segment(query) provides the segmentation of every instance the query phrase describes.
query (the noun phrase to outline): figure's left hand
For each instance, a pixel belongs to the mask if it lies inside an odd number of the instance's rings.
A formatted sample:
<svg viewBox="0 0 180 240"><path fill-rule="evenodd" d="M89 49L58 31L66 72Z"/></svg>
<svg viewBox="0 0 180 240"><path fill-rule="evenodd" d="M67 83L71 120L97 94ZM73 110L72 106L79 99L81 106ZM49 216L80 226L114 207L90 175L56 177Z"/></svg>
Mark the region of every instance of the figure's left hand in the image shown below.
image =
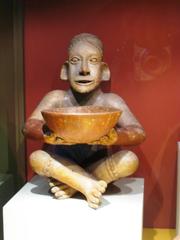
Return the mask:
<svg viewBox="0 0 180 240"><path fill-rule="evenodd" d="M93 142L87 144L96 145L112 145L118 140L118 136L117 132L113 127L108 134L104 136L103 135L100 139Z"/></svg>

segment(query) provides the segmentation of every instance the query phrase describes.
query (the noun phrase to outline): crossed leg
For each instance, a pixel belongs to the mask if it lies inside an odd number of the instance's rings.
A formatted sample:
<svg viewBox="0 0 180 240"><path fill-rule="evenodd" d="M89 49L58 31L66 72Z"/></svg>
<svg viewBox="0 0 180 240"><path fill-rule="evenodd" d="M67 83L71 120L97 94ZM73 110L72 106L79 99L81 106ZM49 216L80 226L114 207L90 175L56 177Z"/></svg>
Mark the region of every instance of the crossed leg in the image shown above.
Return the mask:
<svg viewBox="0 0 180 240"><path fill-rule="evenodd" d="M47 177L51 177L59 181L84 194L90 207L94 208L98 208L99 204L100 205L102 193L104 193L107 186L106 182L102 180L97 180L85 171L84 169L67 159L55 156L50 156L47 152L40 150L39 150L32 153L29 158L31 166L36 173Z"/></svg>
<svg viewBox="0 0 180 240"><path fill-rule="evenodd" d="M138 157L131 151L127 150L121 150L111 155L106 158L102 159L99 161L91 165L88 169L88 170L92 175L98 179L104 180L107 184L117 180L123 177L126 177L131 175L137 170L139 163Z"/></svg>
<svg viewBox="0 0 180 240"><path fill-rule="evenodd" d="M51 178L49 185L51 186L51 190L55 197L60 199L65 198L71 197L76 191L79 191L85 195L87 199L89 206L93 208L97 208L100 203L102 194L105 190L107 185L105 184L117 180L122 177L128 176L134 173L138 166L138 159L136 155L132 152L126 150L120 151L91 165L86 171L82 168L69 160L62 158L58 156L51 156L47 153L43 151L39 150L31 154L30 158L30 162L32 167L36 173L49 177ZM100 181L96 180L99 179Z"/></svg>
<svg viewBox="0 0 180 240"><path fill-rule="evenodd" d="M60 199L64 199L72 197L77 191L78 190L74 189L66 184L62 182L58 181L55 179L51 177L49 180L50 191L54 194L55 198ZM62 160L62 158L57 155L52 155L53 158L59 161L63 161L63 164L67 167L73 171L75 171L84 176L90 177L91 178L95 180L97 180L93 175L87 172L82 168L78 165L74 163L69 160Z"/></svg>
<svg viewBox="0 0 180 240"><path fill-rule="evenodd" d="M92 177L100 180L104 180L107 184L114 181L127 176L131 175L137 170L138 166L138 159L136 155L133 152L125 150L122 150L106 158L104 158L91 165L86 170L85 174L89 174L87 172L92 175L90 176ZM49 184L51 188L51 192L55 195L55 197L59 199L68 198L72 196L76 193L76 190L67 185L55 180L56 179L50 179Z"/></svg>

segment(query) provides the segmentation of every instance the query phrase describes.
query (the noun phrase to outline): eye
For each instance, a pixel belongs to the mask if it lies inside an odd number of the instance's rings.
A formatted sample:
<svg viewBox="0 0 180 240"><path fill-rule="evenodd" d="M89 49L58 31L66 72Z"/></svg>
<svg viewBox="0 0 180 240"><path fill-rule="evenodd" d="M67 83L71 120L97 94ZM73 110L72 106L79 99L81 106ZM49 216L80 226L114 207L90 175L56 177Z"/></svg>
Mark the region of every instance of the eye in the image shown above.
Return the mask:
<svg viewBox="0 0 180 240"><path fill-rule="evenodd" d="M73 64L77 64L80 60L78 57L74 57L70 59L70 62Z"/></svg>
<svg viewBox="0 0 180 240"><path fill-rule="evenodd" d="M99 61L98 58L94 57L93 57L89 59L90 62L94 64L95 64Z"/></svg>

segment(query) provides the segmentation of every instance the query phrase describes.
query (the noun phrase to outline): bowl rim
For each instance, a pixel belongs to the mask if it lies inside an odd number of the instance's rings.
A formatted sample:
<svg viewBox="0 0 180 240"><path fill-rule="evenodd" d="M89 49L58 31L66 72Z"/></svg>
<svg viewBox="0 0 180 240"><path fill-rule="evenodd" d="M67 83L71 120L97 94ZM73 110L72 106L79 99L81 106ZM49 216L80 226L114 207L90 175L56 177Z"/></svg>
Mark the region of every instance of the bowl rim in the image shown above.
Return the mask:
<svg viewBox="0 0 180 240"><path fill-rule="evenodd" d="M49 109L46 109L41 111L42 115L48 113L46 114L51 113L52 113L56 115L62 114L63 115L77 115L75 116L82 115L93 115L91 114L96 115L103 115L108 114L117 113L121 114L122 112L122 110L114 107L108 106L107 107L101 106L96 106L90 105L92 106L77 106L65 107L61 107ZM90 109L94 107L98 108L102 108L111 110L112 111L96 112L63 112L63 110L67 110L69 108L73 109L82 108L90 108ZM62 112L60 111L61 109L62 111Z"/></svg>

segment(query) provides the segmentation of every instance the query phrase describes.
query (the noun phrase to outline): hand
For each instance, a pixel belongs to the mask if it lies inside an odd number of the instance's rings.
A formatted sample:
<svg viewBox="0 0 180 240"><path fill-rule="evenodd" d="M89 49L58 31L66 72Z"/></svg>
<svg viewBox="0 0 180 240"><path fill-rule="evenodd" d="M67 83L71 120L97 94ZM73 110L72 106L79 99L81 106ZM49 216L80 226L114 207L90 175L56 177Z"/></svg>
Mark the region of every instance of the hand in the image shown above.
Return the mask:
<svg viewBox="0 0 180 240"><path fill-rule="evenodd" d="M43 135L46 136L51 136L53 133L54 132L50 129L49 128L47 125L48 124L44 124L42 127Z"/></svg>
<svg viewBox="0 0 180 240"><path fill-rule="evenodd" d="M130 125L126 127L118 128L116 129L118 134L118 138L117 143L118 145L127 146L131 146L136 145L141 143L145 140L146 136L145 132L144 131L141 127L134 125Z"/></svg>
<svg viewBox="0 0 180 240"><path fill-rule="evenodd" d="M74 143L66 142L64 139L57 135L45 126L44 139L45 142L49 144L60 145L73 145L77 143ZM115 129L111 129L109 133L106 135L100 138L99 140L88 143L90 145L110 145L114 144L117 140L118 139L118 135Z"/></svg>
<svg viewBox="0 0 180 240"><path fill-rule="evenodd" d="M64 139L57 135L51 130L50 130L46 124L43 127L43 131L44 135L43 133L44 142L49 144L58 145L71 145L75 143L67 143Z"/></svg>
<svg viewBox="0 0 180 240"><path fill-rule="evenodd" d="M87 144L96 145L112 145L117 141L118 137L118 135L115 129L113 129L115 128L111 129L109 133L106 135L101 137L99 140L89 143Z"/></svg>
<svg viewBox="0 0 180 240"><path fill-rule="evenodd" d="M42 128L44 124L44 121L37 119L32 118L31 120L31 118L27 120L24 127L22 131L25 136L31 139L36 140L42 140L43 138L43 133Z"/></svg>

